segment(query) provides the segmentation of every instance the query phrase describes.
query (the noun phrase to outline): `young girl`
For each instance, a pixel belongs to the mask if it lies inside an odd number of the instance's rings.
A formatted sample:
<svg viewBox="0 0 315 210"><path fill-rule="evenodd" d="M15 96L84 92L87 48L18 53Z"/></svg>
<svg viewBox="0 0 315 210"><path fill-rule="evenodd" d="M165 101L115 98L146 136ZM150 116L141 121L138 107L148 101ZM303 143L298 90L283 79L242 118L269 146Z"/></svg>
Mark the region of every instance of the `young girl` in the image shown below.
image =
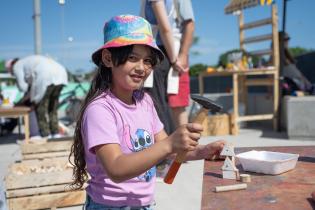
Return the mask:
<svg viewBox="0 0 315 210"><path fill-rule="evenodd" d="M151 98L142 89L143 83L151 71L164 57L154 41L149 23L141 17L129 15L115 16L104 25L104 45L92 55L92 60L99 68L92 83L82 108L75 131L75 139L71 152L74 157L74 179L73 186L80 189L88 179L87 198L85 205L86 209L151 209L154 202L153 194L155 185L155 165L172 154L180 152L188 152L187 159L197 159L208 158L220 152L224 146L224 142L220 141L204 146L198 146L198 141L202 129L202 125L191 123L180 127L171 135L167 136L158 117Z"/></svg>

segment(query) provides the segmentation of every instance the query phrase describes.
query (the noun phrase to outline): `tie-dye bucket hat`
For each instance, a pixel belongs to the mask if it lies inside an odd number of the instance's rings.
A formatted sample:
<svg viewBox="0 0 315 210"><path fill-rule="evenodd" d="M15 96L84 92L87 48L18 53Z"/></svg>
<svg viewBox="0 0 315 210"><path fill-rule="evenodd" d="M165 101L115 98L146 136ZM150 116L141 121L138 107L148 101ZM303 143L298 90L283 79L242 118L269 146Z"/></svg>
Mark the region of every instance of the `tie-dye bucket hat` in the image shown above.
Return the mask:
<svg viewBox="0 0 315 210"><path fill-rule="evenodd" d="M151 27L148 21L141 17L132 15L119 15L121 16L116 16L110 19L109 21L105 23L104 30L104 45L99 49L92 54L92 61L98 66L101 60L102 50L108 48L120 47L125 46L131 45L138 44L146 45L156 50L160 60L164 60L164 55L157 45L153 36Z"/></svg>

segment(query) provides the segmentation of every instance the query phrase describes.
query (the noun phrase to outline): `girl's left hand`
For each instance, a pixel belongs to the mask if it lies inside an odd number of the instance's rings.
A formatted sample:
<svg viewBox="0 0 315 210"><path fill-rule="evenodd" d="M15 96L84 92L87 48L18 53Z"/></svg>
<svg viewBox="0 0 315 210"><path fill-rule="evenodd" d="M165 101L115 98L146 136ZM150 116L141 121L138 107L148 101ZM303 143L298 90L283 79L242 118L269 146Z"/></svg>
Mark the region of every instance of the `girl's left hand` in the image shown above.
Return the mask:
<svg viewBox="0 0 315 210"><path fill-rule="evenodd" d="M203 154L205 155L204 158L204 159L209 160L218 160L223 158L219 156L223 148L226 143L226 141L224 140L219 140L212 143L210 143L206 145L205 146Z"/></svg>

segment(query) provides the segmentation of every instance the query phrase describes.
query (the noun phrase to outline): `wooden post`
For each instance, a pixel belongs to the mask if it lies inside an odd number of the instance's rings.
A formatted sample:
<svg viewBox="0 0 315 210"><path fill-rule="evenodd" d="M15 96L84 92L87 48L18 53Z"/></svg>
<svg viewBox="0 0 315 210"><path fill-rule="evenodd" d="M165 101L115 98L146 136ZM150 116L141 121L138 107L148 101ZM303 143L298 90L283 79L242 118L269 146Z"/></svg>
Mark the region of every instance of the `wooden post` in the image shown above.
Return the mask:
<svg viewBox="0 0 315 210"><path fill-rule="evenodd" d="M25 113L27 114L24 114L24 127L25 139L25 143L29 143L30 132L29 117L29 113Z"/></svg>
<svg viewBox="0 0 315 210"><path fill-rule="evenodd" d="M199 94L202 95L204 94L204 86L203 81L204 77L203 79L203 74L201 73L199 73L198 77L198 81L199 85L198 83L199 87Z"/></svg>
<svg viewBox="0 0 315 210"><path fill-rule="evenodd" d="M239 32L240 48L243 52L244 50L244 29L243 31L244 19L243 13L241 10L239 17L238 16L239 24Z"/></svg>
<svg viewBox="0 0 315 210"><path fill-rule="evenodd" d="M272 8L272 25L273 45L273 63L275 67L274 82L274 89L273 112L274 116L273 121L273 126L274 130L278 130L278 120L279 112L278 114L279 102L279 67L280 63L279 58L279 46L278 27L278 20L277 9L276 5L273 5Z"/></svg>
<svg viewBox="0 0 315 210"><path fill-rule="evenodd" d="M238 120L239 115L238 106L238 75L237 73L233 73L233 110L234 120L233 129L236 135L237 134L239 133Z"/></svg>

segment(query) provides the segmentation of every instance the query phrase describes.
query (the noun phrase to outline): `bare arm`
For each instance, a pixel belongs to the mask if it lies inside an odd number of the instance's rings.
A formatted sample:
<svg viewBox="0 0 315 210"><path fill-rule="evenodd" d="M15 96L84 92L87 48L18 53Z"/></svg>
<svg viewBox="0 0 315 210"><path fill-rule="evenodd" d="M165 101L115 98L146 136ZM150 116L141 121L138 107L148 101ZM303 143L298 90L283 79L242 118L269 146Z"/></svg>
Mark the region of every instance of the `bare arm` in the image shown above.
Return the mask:
<svg viewBox="0 0 315 210"><path fill-rule="evenodd" d="M129 179L139 175L143 173L160 162L172 153L183 152L183 151L188 152L194 150L198 144L197 140L199 140L202 129L201 124L188 124L182 126L177 129L174 133L167 137L164 131L162 131L156 135L155 134L156 143L150 147L143 150L139 152L135 152L130 154L123 154L120 148L120 145L116 144L109 144L98 146L95 150L97 155L109 177L115 182L121 182Z"/></svg>
<svg viewBox="0 0 315 210"><path fill-rule="evenodd" d="M220 140L213 142L206 145L198 145L198 147L193 151L187 153L186 160L195 160L208 159L212 159L219 158L220 156L220 154L223 148L226 143L227 142L223 140Z"/></svg>
<svg viewBox="0 0 315 210"><path fill-rule="evenodd" d="M174 62L176 59L176 53L174 49L174 45L172 29L169 22L167 15L164 1L155 1L157 2L152 2L152 8L155 16L157 20L161 38L163 42L165 48L169 59L170 59L170 62Z"/></svg>
<svg viewBox="0 0 315 210"><path fill-rule="evenodd" d="M179 63L186 69L188 69L189 65L188 61L189 51L193 41L194 27L195 27L194 22L193 20L189 20L182 23L184 24L183 28L184 28L183 34L181 40L181 45L178 57Z"/></svg>
<svg viewBox="0 0 315 210"><path fill-rule="evenodd" d="M199 145L194 149L196 150L191 151L186 154L186 159L187 161L192 160L211 159L220 157L220 154L226 142L225 140L220 140L204 145ZM164 141L166 138L167 140L167 135L165 131L162 131L164 132L160 132L156 137L155 135L155 141L157 142ZM171 159L173 159L176 157L176 153L171 153L170 155L165 158Z"/></svg>
<svg viewBox="0 0 315 210"><path fill-rule="evenodd" d="M152 8L155 16L157 20L161 38L164 46L166 50L168 58L173 65L173 67L179 71L184 71L184 69L180 64L178 61L177 57L177 53L175 52L173 36L172 28L171 28L167 15L164 1L155 1L157 2L152 2Z"/></svg>

